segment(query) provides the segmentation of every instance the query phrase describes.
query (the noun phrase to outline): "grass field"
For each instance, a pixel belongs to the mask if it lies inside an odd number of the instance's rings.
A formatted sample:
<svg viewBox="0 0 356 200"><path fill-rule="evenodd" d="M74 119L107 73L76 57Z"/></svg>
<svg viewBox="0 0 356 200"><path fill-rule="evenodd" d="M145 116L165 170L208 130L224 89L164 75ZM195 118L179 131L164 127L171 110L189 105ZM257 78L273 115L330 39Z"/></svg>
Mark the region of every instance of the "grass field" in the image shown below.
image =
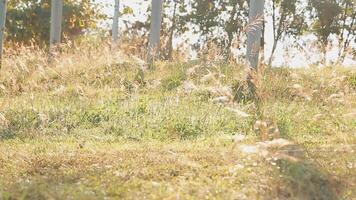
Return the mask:
<svg viewBox="0 0 356 200"><path fill-rule="evenodd" d="M91 46L78 50L69 47L49 63L46 54L39 50L24 48L14 52L5 60L0 79L0 199L222 199L356 199L356 153L356 71L335 66L305 69L266 69L259 81L258 90L262 100L258 106L248 101L237 103L236 91L243 83L244 71L242 66L211 60L188 62L157 62L153 69L142 72L140 59L113 52L106 46ZM265 130L255 123L266 124L268 130L272 130L285 140L274 140L270 142L261 142L261 135Z"/></svg>

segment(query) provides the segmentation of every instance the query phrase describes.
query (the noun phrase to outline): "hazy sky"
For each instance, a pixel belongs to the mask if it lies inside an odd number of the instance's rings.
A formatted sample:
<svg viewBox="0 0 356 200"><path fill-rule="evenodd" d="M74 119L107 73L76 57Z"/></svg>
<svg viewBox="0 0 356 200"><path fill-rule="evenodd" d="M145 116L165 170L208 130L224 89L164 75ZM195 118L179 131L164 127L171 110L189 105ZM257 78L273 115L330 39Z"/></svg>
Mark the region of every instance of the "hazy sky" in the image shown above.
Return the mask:
<svg viewBox="0 0 356 200"><path fill-rule="evenodd" d="M299 50L295 48L291 48L293 41L292 39L288 40L287 40L279 44L275 53L275 59L273 63L274 65L279 66L283 65L286 66L300 67L307 66L311 63L315 61L319 60L319 55L315 49L313 52L313 49L306 46L306 50L307 52ZM120 0L121 6L120 4L121 9L126 6L132 7L134 11L134 15L125 17L126 20L130 20L145 19L146 11L147 7L150 3L150 1L138 0ZM265 53L267 59L270 54L272 48L273 36L273 29L270 17L266 19L267 24L266 25L265 42L266 40ZM113 15L114 7L114 0L98 0L96 1L108 5L105 9L105 13L111 17ZM327 59L331 60L337 56L337 49L332 49L328 54ZM311 41L315 39L315 37L311 35L305 37L301 43L307 44ZM356 61L351 59L346 59L345 65L349 65L356 66ZM188 35L190 39L191 37L193 41L196 36L192 35ZM175 43L182 41L178 38L175 38ZM285 51L284 49L288 49L290 51ZM123 24L121 21L121 28ZM285 59L287 56L289 59ZM269 6L268 4L265 6ZM138 4L141 3L141 5Z"/></svg>

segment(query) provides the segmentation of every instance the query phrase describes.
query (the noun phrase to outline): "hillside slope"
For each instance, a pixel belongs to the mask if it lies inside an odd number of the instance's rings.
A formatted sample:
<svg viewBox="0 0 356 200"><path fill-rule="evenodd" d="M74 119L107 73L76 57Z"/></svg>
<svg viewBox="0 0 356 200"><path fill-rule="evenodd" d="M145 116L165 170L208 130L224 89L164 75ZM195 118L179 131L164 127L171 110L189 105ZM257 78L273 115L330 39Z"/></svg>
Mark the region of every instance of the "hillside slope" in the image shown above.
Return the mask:
<svg viewBox="0 0 356 200"><path fill-rule="evenodd" d="M0 79L0 199L116 199L120 198L135 199L139 197L149 199L355 199L356 178L356 74L354 70L335 67L300 69L267 69L259 78L258 88L261 102L258 106L249 101L236 102L239 95L236 91L243 86L244 71L242 66L211 60L188 62L160 62L148 71L140 59L127 56L119 52L114 53L109 46L93 45L76 48L63 47L62 53L49 63L45 52L29 48L19 49L6 58ZM261 142L261 135L267 134L269 142Z"/></svg>

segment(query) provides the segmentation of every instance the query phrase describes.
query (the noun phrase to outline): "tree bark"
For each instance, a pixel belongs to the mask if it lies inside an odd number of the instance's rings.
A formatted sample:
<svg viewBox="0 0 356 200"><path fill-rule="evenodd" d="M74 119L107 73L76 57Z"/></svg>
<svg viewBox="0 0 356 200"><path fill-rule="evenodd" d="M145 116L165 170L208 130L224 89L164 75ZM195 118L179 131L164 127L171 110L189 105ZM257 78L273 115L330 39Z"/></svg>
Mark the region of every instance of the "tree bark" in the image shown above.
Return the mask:
<svg viewBox="0 0 356 200"><path fill-rule="evenodd" d="M50 37L50 49L56 48L55 47L56 45L61 42L61 26L62 20L63 4L63 0L52 0L51 3L51 18Z"/></svg>
<svg viewBox="0 0 356 200"><path fill-rule="evenodd" d="M7 1L5 0L0 0L0 70L2 66L2 59L3 49L4 37L5 27L6 11L6 5Z"/></svg>
<svg viewBox="0 0 356 200"><path fill-rule="evenodd" d="M250 68L257 70L258 66L258 63L260 47L262 32L262 22L264 7L265 0L251 0L250 2L249 15L249 26L250 26L254 27L250 29L247 34L247 51L246 55L247 59L247 62Z"/></svg>
<svg viewBox="0 0 356 200"><path fill-rule="evenodd" d="M256 78L258 70L258 64L259 54L261 42L263 21L264 7L265 0L250 0L249 17L249 24L247 30L247 51L246 55L248 68L249 68L249 72L247 76L247 83L250 96L256 103L259 110L259 103L260 101L257 92L258 87L256 84Z"/></svg>
<svg viewBox="0 0 356 200"><path fill-rule="evenodd" d="M114 15L113 19L112 32L112 40L115 42L117 42L118 38L119 26L119 15L120 9L119 11L120 7L120 0L115 0Z"/></svg>
<svg viewBox="0 0 356 200"><path fill-rule="evenodd" d="M261 41L260 47L261 51L261 62L264 63L265 63L265 23L263 20L262 24L262 28Z"/></svg>
<svg viewBox="0 0 356 200"><path fill-rule="evenodd" d="M159 57L160 34L162 18L162 10L163 0L152 0L152 10L151 19L150 32L148 50L148 54L147 58L149 63L152 63L155 59Z"/></svg>

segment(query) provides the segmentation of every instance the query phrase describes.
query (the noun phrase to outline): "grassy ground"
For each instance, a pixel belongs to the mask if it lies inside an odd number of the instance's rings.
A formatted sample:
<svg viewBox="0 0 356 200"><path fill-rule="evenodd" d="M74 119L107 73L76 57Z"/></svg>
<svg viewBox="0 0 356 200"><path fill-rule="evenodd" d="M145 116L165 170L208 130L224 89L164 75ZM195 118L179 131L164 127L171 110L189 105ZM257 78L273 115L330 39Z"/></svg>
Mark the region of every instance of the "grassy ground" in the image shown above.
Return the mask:
<svg viewBox="0 0 356 200"><path fill-rule="evenodd" d="M264 75L260 78L258 88L262 101L258 109L252 102L237 103L234 99L237 88L243 84L244 71L238 65L226 64L211 60L195 62L157 63L154 69L145 71L143 78L140 68L140 60L117 53L112 53L109 47L103 46L81 47L81 51L64 48L62 54L49 65L45 53L31 49L21 49L5 59L5 67L1 70L0 86L0 199L135 199L139 198L156 199L355 199L356 168L356 74L354 70L334 67L302 69L278 69L266 70ZM293 144L270 146L268 142L260 143L262 130L255 122L264 123L281 137Z"/></svg>

